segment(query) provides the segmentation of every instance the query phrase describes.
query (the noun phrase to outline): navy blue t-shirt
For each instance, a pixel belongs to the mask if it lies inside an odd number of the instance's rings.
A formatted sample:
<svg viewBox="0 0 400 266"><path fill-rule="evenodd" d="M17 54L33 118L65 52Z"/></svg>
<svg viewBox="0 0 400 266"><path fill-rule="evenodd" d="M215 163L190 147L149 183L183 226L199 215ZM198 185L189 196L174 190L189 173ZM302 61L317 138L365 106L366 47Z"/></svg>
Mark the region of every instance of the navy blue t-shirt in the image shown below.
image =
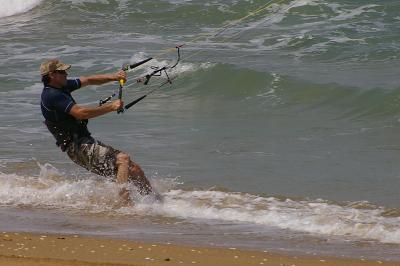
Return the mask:
<svg viewBox="0 0 400 266"><path fill-rule="evenodd" d="M81 86L81 81L78 79L71 79L67 81L67 85L61 89L48 86L44 87L41 96L41 107L42 113L44 117L47 121L54 122L58 122L71 119L71 118L75 119L69 113L72 107L76 103L71 94L71 92L80 88Z"/></svg>

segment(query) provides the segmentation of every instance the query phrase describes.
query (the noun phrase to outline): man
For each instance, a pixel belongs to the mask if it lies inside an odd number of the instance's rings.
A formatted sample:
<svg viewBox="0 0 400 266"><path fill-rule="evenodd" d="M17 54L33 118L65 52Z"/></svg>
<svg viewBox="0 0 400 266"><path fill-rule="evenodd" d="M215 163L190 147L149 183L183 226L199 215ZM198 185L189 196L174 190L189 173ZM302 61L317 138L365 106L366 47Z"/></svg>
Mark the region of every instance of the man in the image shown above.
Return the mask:
<svg viewBox="0 0 400 266"><path fill-rule="evenodd" d="M71 65L65 64L56 59L52 59L43 62L40 67L40 72L44 86L41 96L41 107L42 113L45 119L45 123L56 140L56 144L60 147L62 151L67 153L71 160L77 164L96 174L104 176L115 176L117 183L122 184L131 181L138 187L141 194L149 194L152 190L151 186L140 166L133 162L127 154L102 143L93 138L87 128L88 119L100 116L115 111L123 107L123 103L120 99L110 103L95 107L83 107L77 104L71 95L72 92L82 87L90 85L99 85L114 81L126 80L126 74L122 70L114 74L104 74L81 77L77 79L67 79L67 70L71 68ZM129 199L129 193L125 187L119 192L122 199L127 202Z"/></svg>

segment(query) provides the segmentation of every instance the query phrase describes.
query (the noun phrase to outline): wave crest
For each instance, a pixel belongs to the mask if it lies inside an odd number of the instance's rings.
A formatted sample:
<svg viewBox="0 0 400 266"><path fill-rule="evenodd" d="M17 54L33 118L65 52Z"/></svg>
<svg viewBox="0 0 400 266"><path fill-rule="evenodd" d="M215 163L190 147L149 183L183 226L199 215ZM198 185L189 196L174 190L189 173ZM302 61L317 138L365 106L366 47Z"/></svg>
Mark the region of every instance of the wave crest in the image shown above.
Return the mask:
<svg viewBox="0 0 400 266"><path fill-rule="evenodd" d="M0 18L14 15L26 12L30 10L38 5L43 1L41 0L12 0L7 5L3 5L1 9L0 10Z"/></svg>

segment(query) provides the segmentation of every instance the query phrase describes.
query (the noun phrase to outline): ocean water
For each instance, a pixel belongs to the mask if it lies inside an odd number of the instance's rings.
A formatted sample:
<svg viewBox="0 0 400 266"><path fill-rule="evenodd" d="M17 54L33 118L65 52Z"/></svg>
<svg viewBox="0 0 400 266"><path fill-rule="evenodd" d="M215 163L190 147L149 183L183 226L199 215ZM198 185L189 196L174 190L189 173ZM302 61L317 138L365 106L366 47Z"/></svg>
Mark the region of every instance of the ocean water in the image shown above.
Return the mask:
<svg viewBox="0 0 400 266"><path fill-rule="evenodd" d="M166 0L144 1L118 0L0 0L0 230L73 233L127 238L137 240L180 243L210 246L237 247L295 253L400 260L400 81L400 2L392 0L320 0L232 1ZM154 77L147 86L134 83L135 78L152 71L151 67L173 65L178 55L171 47L183 44L180 63L169 72L174 82L160 88L123 114L110 114L90 120L89 129L96 138L128 153L140 164L164 200L160 203L149 197L140 197L131 186L134 206L126 207L118 205L118 186L110 180L93 175L75 165L57 147L44 125L39 106L42 87L38 67L44 59L57 57L71 65L70 77L115 72L125 63L133 63L151 56L156 58L136 71L129 72L124 97L125 103L147 93L165 80L165 76ZM117 90L119 84L87 87L73 94L80 105L94 105Z"/></svg>

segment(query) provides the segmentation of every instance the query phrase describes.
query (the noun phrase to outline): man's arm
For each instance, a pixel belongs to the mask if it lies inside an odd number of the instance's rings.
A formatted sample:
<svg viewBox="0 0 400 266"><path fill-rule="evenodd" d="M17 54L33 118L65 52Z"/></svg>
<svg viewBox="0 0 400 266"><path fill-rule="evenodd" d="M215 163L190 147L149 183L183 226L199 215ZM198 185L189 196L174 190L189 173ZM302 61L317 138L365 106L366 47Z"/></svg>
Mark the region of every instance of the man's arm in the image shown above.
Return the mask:
<svg viewBox="0 0 400 266"><path fill-rule="evenodd" d="M116 111L121 107L123 106L123 102L121 100L117 100L110 103L106 104L96 107L82 107L76 104L73 105L69 113L71 115L78 119L82 120L83 119L88 119L100 116L107 113L114 111Z"/></svg>
<svg viewBox="0 0 400 266"><path fill-rule="evenodd" d="M126 75L125 71L121 70L116 73L112 74L101 74L84 77L79 78L81 82L81 87L87 86L90 85L100 85L113 81L118 81L122 79L125 81L126 79Z"/></svg>

